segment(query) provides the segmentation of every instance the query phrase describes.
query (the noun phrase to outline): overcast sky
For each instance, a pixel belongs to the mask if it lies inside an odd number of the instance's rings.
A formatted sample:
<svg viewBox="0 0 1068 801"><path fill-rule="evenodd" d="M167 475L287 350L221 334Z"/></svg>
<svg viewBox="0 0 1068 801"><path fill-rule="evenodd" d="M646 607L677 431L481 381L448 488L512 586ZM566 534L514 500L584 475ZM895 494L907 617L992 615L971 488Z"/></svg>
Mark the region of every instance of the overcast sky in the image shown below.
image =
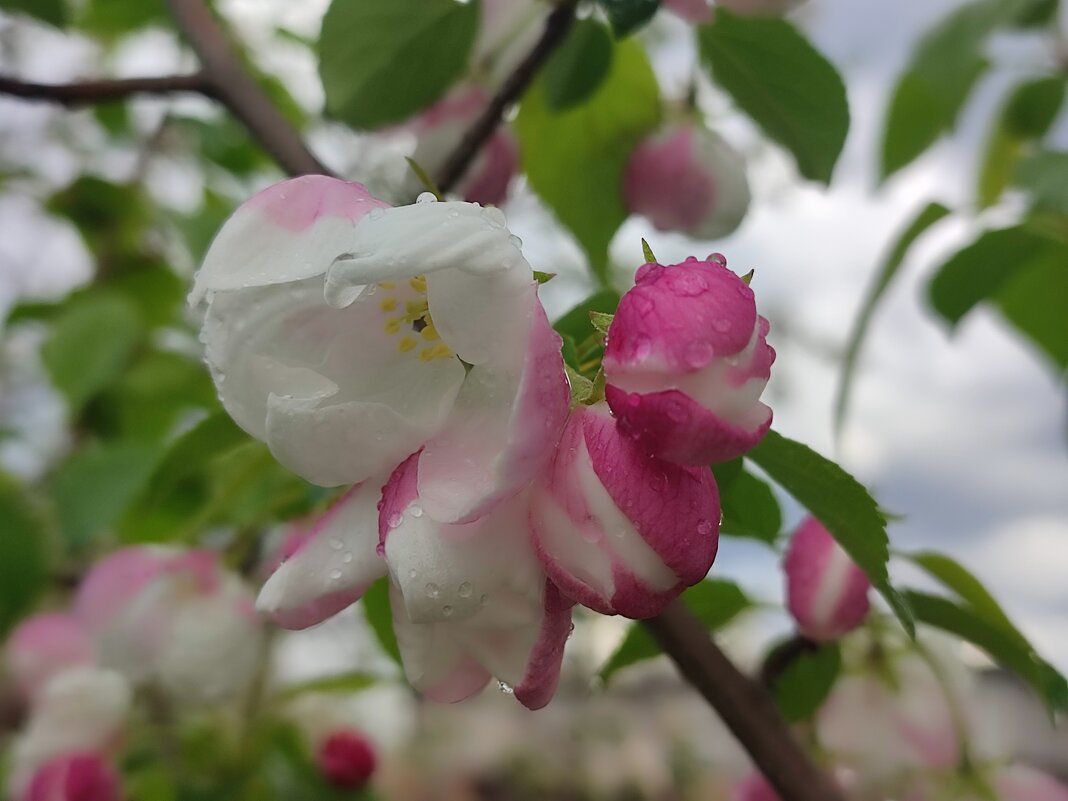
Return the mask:
<svg viewBox="0 0 1068 801"><path fill-rule="evenodd" d="M1063 624L1068 611L1068 469L1064 389L1035 351L985 309L971 313L952 336L925 308L923 289L931 268L968 240L970 229L961 221L946 223L916 245L878 314L862 358L850 419L840 444L831 435L831 411L840 352L851 320L880 255L915 211L932 198L960 207L969 200L974 166L990 115L1015 72L1021 74L1044 57L1035 47L1002 48L1013 67L983 82L954 137L943 142L881 189L876 188L875 163L886 96L918 33L960 2L951 0L810 0L794 17L844 74L853 116L849 139L830 190L800 182L787 156L753 136L751 127L718 95L708 98L715 124L748 156L755 198L751 214L736 235L715 243L736 269L756 268L757 301L774 326L769 340L780 353L769 392L779 430L833 456L875 490L882 505L905 516L890 532L896 548L943 547L981 576L1052 659L1068 670L1068 643ZM30 199L0 194L0 313L20 293L37 294L87 276L88 261L69 227L43 219ZM237 0L222 4L245 36L262 47L265 62L283 66L301 99L314 107L320 99L312 61L298 46L279 47L270 35L277 20L314 36L318 11L325 5ZM551 311L560 312L583 292L575 247L552 236L549 220L529 194L521 191L506 210L534 266L562 273L545 292ZM0 98L0 153L33 152L59 183L76 168L60 145L40 138L54 112ZM25 77L57 81L93 67L93 50L43 31L17 61ZM781 592L774 557L758 547L725 542L716 568L770 598ZM163 35L150 35L124 49L111 66L123 74L165 73L187 62ZM647 236L662 261L707 254L710 245L652 232L637 220L622 229L612 250L620 262L636 261L638 236ZM666 20L657 27L673 46L657 50L656 66L669 89L688 77L692 56L681 25ZM164 163L153 175L168 184L178 204L196 201L198 186L177 165ZM346 134L318 136L317 145L335 152L352 144ZM1068 143L1068 124L1058 125L1058 144ZM147 102L140 107L147 117L160 107Z"/></svg>

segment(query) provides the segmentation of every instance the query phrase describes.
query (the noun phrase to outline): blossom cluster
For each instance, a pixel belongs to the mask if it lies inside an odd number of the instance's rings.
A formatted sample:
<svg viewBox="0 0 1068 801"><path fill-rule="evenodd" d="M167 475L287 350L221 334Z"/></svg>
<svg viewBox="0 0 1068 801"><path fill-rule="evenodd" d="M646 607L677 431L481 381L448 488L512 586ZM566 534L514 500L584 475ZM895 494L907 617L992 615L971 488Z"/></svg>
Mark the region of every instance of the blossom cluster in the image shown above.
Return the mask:
<svg viewBox="0 0 1068 801"><path fill-rule="evenodd" d="M771 424L771 411L759 401L774 358L750 288L717 258L642 267L610 326L604 356L605 402L573 407L558 334L549 325L532 272L501 211L465 202L437 202L428 193L412 206L390 208L358 184L308 175L270 187L243 204L219 232L196 279L191 301L206 305L202 339L223 406L246 431L265 442L280 462L316 485L348 487L264 584L257 606L282 627L307 628L355 602L376 580L389 575L395 632L409 681L429 698L447 702L466 698L495 677L531 709L545 705L554 693L575 602L607 614L646 618L706 575L716 553L720 508L710 464L736 457L755 444Z"/></svg>

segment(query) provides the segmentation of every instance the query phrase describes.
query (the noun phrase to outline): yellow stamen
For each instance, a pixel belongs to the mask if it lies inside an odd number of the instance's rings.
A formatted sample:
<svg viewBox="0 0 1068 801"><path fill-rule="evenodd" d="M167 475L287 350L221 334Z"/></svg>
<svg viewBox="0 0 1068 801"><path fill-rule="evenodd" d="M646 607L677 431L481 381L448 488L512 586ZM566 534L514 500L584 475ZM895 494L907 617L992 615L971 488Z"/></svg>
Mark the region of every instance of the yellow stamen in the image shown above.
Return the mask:
<svg viewBox="0 0 1068 801"><path fill-rule="evenodd" d="M430 362L435 358L434 353L432 348L424 348L419 355L419 359L424 362Z"/></svg>
<svg viewBox="0 0 1068 801"><path fill-rule="evenodd" d="M414 337L406 336L399 341L398 348L401 352L409 352L417 347L417 342Z"/></svg>
<svg viewBox="0 0 1068 801"><path fill-rule="evenodd" d="M436 341L440 339L440 335L431 321L424 327L420 333L423 339L430 342Z"/></svg>
<svg viewBox="0 0 1068 801"><path fill-rule="evenodd" d="M385 324L385 330L387 334L395 334L399 332L403 321L403 318L390 318Z"/></svg>
<svg viewBox="0 0 1068 801"><path fill-rule="evenodd" d="M421 301L407 301L405 305L406 311L406 315L411 322L422 317L428 312L428 304L426 300Z"/></svg>
<svg viewBox="0 0 1068 801"><path fill-rule="evenodd" d="M397 299L392 297L390 298L386 298L380 301L380 309L385 312L391 312L395 310L397 305Z"/></svg>
<svg viewBox="0 0 1068 801"><path fill-rule="evenodd" d="M425 293L426 289L426 278L421 276L417 276L409 279L409 284L416 292Z"/></svg>

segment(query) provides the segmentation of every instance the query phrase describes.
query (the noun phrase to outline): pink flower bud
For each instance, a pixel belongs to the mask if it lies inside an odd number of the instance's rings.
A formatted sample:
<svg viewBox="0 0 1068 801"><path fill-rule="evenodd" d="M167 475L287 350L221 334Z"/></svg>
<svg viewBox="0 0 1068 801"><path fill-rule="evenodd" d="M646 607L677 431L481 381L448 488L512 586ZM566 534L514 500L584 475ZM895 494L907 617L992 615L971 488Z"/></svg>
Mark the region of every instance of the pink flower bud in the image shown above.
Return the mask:
<svg viewBox="0 0 1068 801"><path fill-rule="evenodd" d="M814 518L809 517L797 528L784 560L789 610L795 619L802 634L809 639L821 642L834 640L855 629L867 616L870 606L868 595L870 583L863 571L858 567L822 524Z"/></svg>
<svg viewBox="0 0 1068 801"><path fill-rule="evenodd" d="M432 176L436 176L470 127L490 101L490 94L481 86L471 86L455 91L426 110L407 126L419 139L412 158ZM518 169L519 155L516 141L507 127L502 125L495 131L456 187L456 193L466 201L489 205L501 205L506 199L511 181ZM413 177L409 182L411 189L416 189L417 180Z"/></svg>
<svg viewBox="0 0 1068 801"><path fill-rule="evenodd" d="M781 801L780 797L762 774L754 772L738 782L731 790L730 801Z"/></svg>
<svg viewBox="0 0 1068 801"><path fill-rule="evenodd" d="M689 260L676 265L645 264L637 271L635 286L623 295L610 329L603 362L607 382L606 397L623 431L648 452L669 462L704 466L737 457L755 446L771 426L772 410L758 400L769 378L776 352L767 344L768 322L757 314L753 292L737 275L727 269L721 256L715 254L706 261Z"/></svg>
<svg viewBox="0 0 1068 801"><path fill-rule="evenodd" d="M353 790L362 788L366 785L375 769L377 760L373 747L362 733L351 729L342 729L332 733L321 743L317 756L317 761L321 772L328 782L336 787Z"/></svg>
<svg viewBox="0 0 1068 801"><path fill-rule="evenodd" d="M113 768L101 757L92 753L79 753L62 756L48 762L36 771L24 796L24 801L118 801L121 797L120 781Z"/></svg>
<svg viewBox="0 0 1068 801"><path fill-rule="evenodd" d="M566 596L596 611L636 618L652 617L687 587L705 578L716 554L720 513L717 489L710 471L667 463L645 453L630 439L621 435L605 405L593 407L580 406L573 411L551 466L531 489L531 517L536 549L546 572Z"/></svg>
<svg viewBox="0 0 1068 801"><path fill-rule="evenodd" d="M75 618L63 613L47 613L34 616L24 621L12 632L5 650L5 661L16 686L24 698L32 700L52 677L69 668L91 664L93 660L93 649L85 631Z"/></svg>
<svg viewBox="0 0 1068 801"><path fill-rule="evenodd" d="M691 125L678 125L659 132L640 143L631 155L623 179L623 196L628 211L645 216L658 230L682 232L698 239L712 239L727 235L739 226L748 208L750 197L743 159L717 134L703 127Z"/></svg>

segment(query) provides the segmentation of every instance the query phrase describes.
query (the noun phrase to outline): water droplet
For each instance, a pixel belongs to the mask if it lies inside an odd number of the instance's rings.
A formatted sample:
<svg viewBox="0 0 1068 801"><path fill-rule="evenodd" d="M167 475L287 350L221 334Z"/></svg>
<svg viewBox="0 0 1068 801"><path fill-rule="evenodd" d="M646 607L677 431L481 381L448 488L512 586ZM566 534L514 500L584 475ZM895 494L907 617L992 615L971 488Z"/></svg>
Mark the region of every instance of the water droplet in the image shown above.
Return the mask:
<svg viewBox="0 0 1068 801"><path fill-rule="evenodd" d="M728 266L727 265L727 260L725 256L721 253L717 252L713 252L708 256L706 260L724 267Z"/></svg>
<svg viewBox="0 0 1068 801"><path fill-rule="evenodd" d="M444 617L450 617L453 612L453 607L450 605L444 605L442 608L442 613Z"/></svg>
<svg viewBox="0 0 1068 801"><path fill-rule="evenodd" d="M686 408L682 403L676 400L669 405L667 409L667 415L674 423L681 424L687 422L689 418Z"/></svg>
<svg viewBox="0 0 1068 801"><path fill-rule="evenodd" d="M352 551L346 551L343 555L343 563L348 564L352 562L354 557Z"/></svg>
<svg viewBox="0 0 1068 801"><path fill-rule="evenodd" d="M329 541L329 543L331 548L335 550L342 550L343 544L341 540L334 538Z"/></svg>
<svg viewBox="0 0 1068 801"><path fill-rule="evenodd" d="M657 473L651 477L650 482L654 490L658 492L662 492L666 489L668 481L666 474L662 473Z"/></svg>
<svg viewBox="0 0 1068 801"><path fill-rule="evenodd" d="M479 599L479 606L484 606L488 603L489 598L488 594L482 594Z"/></svg>
<svg viewBox="0 0 1068 801"><path fill-rule="evenodd" d="M567 636L566 634L566 639L570 639L573 634L575 629L575 625L572 621L569 625L569 630Z"/></svg>
<svg viewBox="0 0 1068 801"><path fill-rule="evenodd" d="M703 520L697 524L697 531L700 536L707 537L713 533L713 525L711 521Z"/></svg>
<svg viewBox="0 0 1068 801"><path fill-rule="evenodd" d="M688 256L685 260L687 262L696 262L697 258L696 257L691 255L692 256Z"/></svg>
<svg viewBox="0 0 1068 801"><path fill-rule="evenodd" d="M506 223L506 219L502 211L496 208L484 208L481 213L482 218L493 228L504 228Z"/></svg>
<svg viewBox="0 0 1068 801"><path fill-rule="evenodd" d="M685 349L684 358L685 363L691 368L696 369L705 366L711 361L714 356L715 350L711 343L703 340L699 340L690 343Z"/></svg>
<svg viewBox="0 0 1068 801"><path fill-rule="evenodd" d="M472 594L473 589L471 583L465 581L459 585L458 590L458 595L462 598L469 598Z"/></svg>
<svg viewBox="0 0 1068 801"><path fill-rule="evenodd" d="M400 526L403 521L403 516L399 513L395 512L391 513L387 519L387 523L390 529L394 529Z"/></svg>
<svg viewBox="0 0 1068 801"><path fill-rule="evenodd" d="M431 192L423 192L419 194L415 202L418 204L432 203L437 202L436 196Z"/></svg>
<svg viewBox="0 0 1068 801"><path fill-rule="evenodd" d="M641 335L633 342L634 359L639 360L644 360L650 355L652 348L650 339L647 336Z"/></svg>
<svg viewBox="0 0 1068 801"><path fill-rule="evenodd" d="M417 570L413 569L408 570L408 575L410 579L414 579L416 578L418 574Z"/></svg>
<svg viewBox="0 0 1068 801"><path fill-rule="evenodd" d="M440 592L439 586L433 583L429 583L425 585L425 592L427 597L432 598L436 598L439 596Z"/></svg>
<svg viewBox="0 0 1068 801"><path fill-rule="evenodd" d="M340 579L342 575L342 571L336 568L330 571L329 576L331 580L336 581Z"/></svg>
<svg viewBox="0 0 1068 801"><path fill-rule="evenodd" d="M581 526L580 530L582 537L588 542L593 543L597 543L603 540L603 531L594 525Z"/></svg>
<svg viewBox="0 0 1068 801"><path fill-rule="evenodd" d="M514 694L514 688L509 684L499 679L497 683L498 689L502 694L510 695Z"/></svg>
<svg viewBox="0 0 1068 801"><path fill-rule="evenodd" d="M413 505L409 507L408 512L412 517L416 518L420 518L423 514L423 510L421 506L417 504L413 504Z"/></svg>

